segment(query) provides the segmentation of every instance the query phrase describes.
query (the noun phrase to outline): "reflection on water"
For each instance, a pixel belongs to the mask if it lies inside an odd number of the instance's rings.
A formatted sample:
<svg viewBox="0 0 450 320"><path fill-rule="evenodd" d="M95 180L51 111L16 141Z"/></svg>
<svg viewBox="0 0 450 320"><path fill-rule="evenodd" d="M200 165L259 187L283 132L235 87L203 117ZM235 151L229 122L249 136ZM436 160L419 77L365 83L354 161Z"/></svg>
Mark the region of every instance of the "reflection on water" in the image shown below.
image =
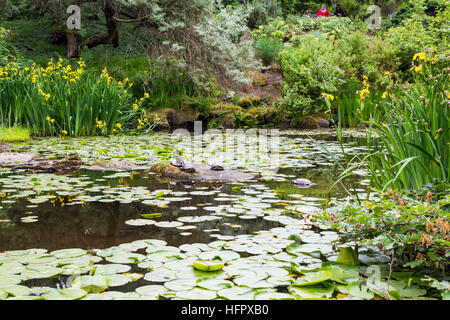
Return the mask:
<svg viewBox="0 0 450 320"><path fill-rule="evenodd" d="M279 226L278 222L265 220L261 217L250 219L242 219L236 214L226 214L216 220L192 223L197 229L184 230L175 228L163 228L152 225L144 226L129 226L124 222L131 219L140 219L142 214L161 213L161 217L153 219L160 221L174 221L183 216L199 216L211 214L204 207L219 206L225 204L232 204L236 197L247 195L243 191L235 188L235 184L214 185L205 183L192 185L160 181L146 172L136 172L127 177L104 178L112 173L86 170L81 170L66 176L90 180L96 186L134 188L143 187L150 191L164 189L187 193L187 199L170 203L166 206L152 206L137 202L123 203L113 200L109 202L94 201L83 204L71 205L72 198L68 196L59 196L53 200L44 202L30 208L30 204L24 197L8 202L8 196L2 198L0 214L0 220L11 220L7 223L0 223L0 251L33 248L45 248L51 250L66 248L105 248L136 240L149 238L165 240L169 245L178 246L185 243L207 243L215 240L216 235L228 235L249 234ZM267 190L275 192L275 200L292 200L291 195L301 195L323 199L347 196L341 183L330 189L339 176L338 166L334 165L300 168L283 167L278 170L277 174L286 177L282 180L265 180L254 182L249 182L242 186L243 189L256 184L261 185ZM289 182L297 177L306 178L318 184L310 189L298 189ZM189 194L193 190L216 191L212 194ZM26 216L37 216L37 222L26 222ZM229 201L217 200L222 195L233 195ZM188 210L182 210L183 207L193 207ZM357 145L361 145L361 139L359 139ZM347 186L349 181L343 180ZM102 189L105 194L108 189ZM94 190L90 195L96 195Z"/></svg>

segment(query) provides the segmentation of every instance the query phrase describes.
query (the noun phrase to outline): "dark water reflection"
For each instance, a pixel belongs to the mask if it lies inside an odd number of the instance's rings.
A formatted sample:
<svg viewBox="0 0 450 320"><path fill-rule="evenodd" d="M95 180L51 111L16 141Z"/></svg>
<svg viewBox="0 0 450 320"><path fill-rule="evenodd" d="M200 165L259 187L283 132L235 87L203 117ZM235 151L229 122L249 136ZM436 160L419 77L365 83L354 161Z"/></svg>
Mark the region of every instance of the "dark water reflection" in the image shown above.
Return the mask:
<svg viewBox="0 0 450 320"><path fill-rule="evenodd" d="M45 202L34 208L27 207L30 203L23 198L12 204L1 204L3 207L0 218L12 220L7 223L0 223L0 251L34 248L45 248L51 250L67 248L105 248L140 239L164 239L169 245L178 246L185 243L206 243L216 240L210 234L232 235L249 234L279 226L277 222L269 221L259 217L255 219L247 220L236 217L223 217L217 220L188 224L197 226L192 230L181 230L174 228L162 228L154 226L131 226L124 223L128 220L141 218L141 214L152 213L162 213L161 217L154 220L173 221L182 216L207 215L211 213L201 207L206 204L210 206L233 203L214 200L218 193L211 195L185 195L192 199L168 203L168 208L160 208L135 202L130 203L110 202L89 202L84 205L66 205L62 207L60 203ZM279 198L289 200L289 194L301 194L308 197L327 198L347 196L341 184L330 190L331 185L336 181L339 175L338 167L334 165L315 168L283 168L277 172L288 176L308 178L318 184L311 189L300 189L293 186L289 181L295 178L289 178L285 181L258 181L277 193ZM208 184L194 185L173 184L157 180L155 177L144 172L137 172L130 177L101 179L113 172L80 171L69 175L74 177L87 176L98 185L114 187L135 187L144 186L150 191L161 189L169 189L175 191L191 191L200 186L206 187L206 191L220 187L220 192L225 194L240 195L239 191L232 190L233 185L225 184L221 186ZM20 220L30 214L39 217L37 222L25 223ZM179 208L187 206L196 206L196 210L184 211ZM192 234L184 236L179 234L186 231ZM363 144L361 139L356 139L359 145ZM205 232L209 229L219 229L212 232ZM344 184L348 186L350 182L343 180ZM239 229L231 225L240 225ZM69 200L65 197L63 203Z"/></svg>

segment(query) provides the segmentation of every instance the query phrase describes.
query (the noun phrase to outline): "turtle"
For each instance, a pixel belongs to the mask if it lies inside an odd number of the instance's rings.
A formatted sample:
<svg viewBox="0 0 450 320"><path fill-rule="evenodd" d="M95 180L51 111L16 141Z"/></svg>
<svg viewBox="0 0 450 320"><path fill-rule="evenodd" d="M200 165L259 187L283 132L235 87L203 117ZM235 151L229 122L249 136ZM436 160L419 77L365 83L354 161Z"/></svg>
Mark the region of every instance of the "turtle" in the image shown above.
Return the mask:
<svg viewBox="0 0 450 320"><path fill-rule="evenodd" d="M216 163L212 163L214 164L211 164L210 170L217 171L223 171L224 169L225 168L221 165Z"/></svg>
<svg viewBox="0 0 450 320"><path fill-rule="evenodd" d="M300 188L308 188L316 185L316 184L307 179L303 178L299 178L301 179L296 179L291 182L296 186Z"/></svg>
<svg viewBox="0 0 450 320"><path fill-rule="evenodd" d="M180 167L180 170L190 173L195 173L196 171L196 170L192 165L188 165L184 164L184 166Z"/></svg>
<svg viewBox="0 0 450 320"><path fill-rule="evenodd" d="M173 155L170 160L169 163L171 165L179 168L183 168L185 166L185 162L179 156L175 155Z"/></svg>

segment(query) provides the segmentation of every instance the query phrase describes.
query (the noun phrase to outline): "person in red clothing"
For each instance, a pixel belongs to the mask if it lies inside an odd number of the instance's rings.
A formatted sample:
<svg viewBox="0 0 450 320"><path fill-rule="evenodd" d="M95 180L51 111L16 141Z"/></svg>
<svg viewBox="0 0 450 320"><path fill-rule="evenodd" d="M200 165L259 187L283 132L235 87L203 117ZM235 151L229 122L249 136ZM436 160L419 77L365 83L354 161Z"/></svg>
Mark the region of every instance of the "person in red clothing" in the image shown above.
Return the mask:
<svg viewBox="0 0 450 320"><path fill-rule="evenodd" d="M324 4L322 4L321 8L316 15L316 17L330 17L330 12L326 9L326 5Z"/></svg>

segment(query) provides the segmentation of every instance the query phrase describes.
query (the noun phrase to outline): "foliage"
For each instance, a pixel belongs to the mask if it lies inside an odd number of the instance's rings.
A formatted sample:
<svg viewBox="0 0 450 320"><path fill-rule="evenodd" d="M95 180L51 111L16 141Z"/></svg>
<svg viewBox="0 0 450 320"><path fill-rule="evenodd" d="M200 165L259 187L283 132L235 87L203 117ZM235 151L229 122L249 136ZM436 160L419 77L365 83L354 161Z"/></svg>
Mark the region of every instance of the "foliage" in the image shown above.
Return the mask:
<svg viewBox="0 0 450 320"><path fill-rule="evenodd" d="M74 67L60 59L56 63L50 60L46 68L38 67L34 64L30 66L20 66L14 61L9 61L7 65L0 69L0 118L2 123L9 126L18 125L30 128L33 133L41 135L69 135L73 136L107 134L120 131L127 126L148 126L149 120L140 120L140 106L143 100L133 103L132 97L128 90L133 84L126 79L122 82L113 80L104 68L101 75L85 71L85 62L80 59Z"/></svg>
<svg viewBox="0 0 450 320"><path fill-rule="evenodd" d="M258 54L261 58L263 64L267 66L274 62L278 60L278 55L282 48L282 44L279 42L275 40L273 40L269 38L263 38L256 41L255 46L258 50Z"/></svg>
<svg viewBox="0 0 450 320"><path fill-rule="evenodd" d="M388 115L386 123L370 122L374 130L378 135L384 150L371 153L369 159L369 166L375 187L385 189L389 186L393 188L406 189L417 189L427 183L432 182L436 179L448 182L450 181L449 156L448 149L450 138L450 115L448 111L449 94L448 89L448 68L444 68L438 63L437 56L430 50L429 54L420 53L415 56L415 63L411 69L414 80L412 84L405 86L388 86L387 90L379 101L378 108L383 108L386 115Z"/></svg>
<svg viewBox="0 0 450 320"><path fill-rule="evenodd" d="M30 132L28 129L15 126L7 128L5 127L0 127L0 141L10 142L14 142L25 141L30 139Z"/></svg>
<svg viewBox="0 0 450 320"><path fill-rule="evenodd" d="M400 25L389 29L385 35L386 39L399 48L399 56L401 60L401 67L403 71L407 69L410 61L415 53L423 51L430 47L435 47L440 59L448 59L450 52L448 44L449 31L448 28L448 22L450 18L450 6L446 5L445 9L437 10L435 16L427 15L426 12L425 0L411 2L414 6L413 14L408 18L404 19ZM444 7L446 1L438 1Z"/></svg>
<svg viewBox="0 0 450 320"><path fill-rule="evenodd" d="M280 62L285 80L283 84L284 99L282 108L285 108L288 114L295 122L299 115L306 114L310 112L314 112L325 111L326 107L324 103L320 100L322 92L337 92L338 88L344 83L344 71L338 65L332 47L325 41L320 41L313 37L307 37L299 47L287 47L279 53Z"/></svg>
<svg viewBox="0 0 450 320"><path fill-rule="evenodd" d="M450 197L445 191L449 186L444 184L429 190L429 186L416 192L408 194L399 194L390 189L385 193L381 195L382 199L365 202L362 206L348 204L338 208L332 208L325 210L318 218L316 222L324 224L341 232L341 236L338 240L340 244L349 243L356 241L370 252L385 255L396 268L403 267L419 271L423 276L427 274L434 277L445 277L448 261L450 241L450 228L448 207L450 203Z"/></svg>

